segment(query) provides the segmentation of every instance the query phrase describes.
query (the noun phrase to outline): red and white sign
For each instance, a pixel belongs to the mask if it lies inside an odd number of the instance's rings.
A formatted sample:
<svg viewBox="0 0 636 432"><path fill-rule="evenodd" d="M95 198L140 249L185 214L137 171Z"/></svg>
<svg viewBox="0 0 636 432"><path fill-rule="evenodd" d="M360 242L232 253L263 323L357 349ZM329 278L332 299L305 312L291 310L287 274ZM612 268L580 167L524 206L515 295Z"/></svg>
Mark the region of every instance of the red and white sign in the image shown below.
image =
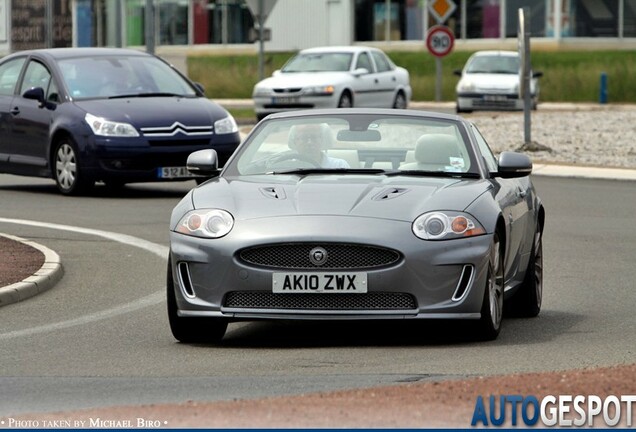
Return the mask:
<svg viewBox="0 0 636 432"><path fill-rule="evenodd" d="M450 53L454 45L454 36L451 30L445 26L437 25L430 28L427 33L426 41L426 45L430 53L438 57L443 57Z"/></svg>

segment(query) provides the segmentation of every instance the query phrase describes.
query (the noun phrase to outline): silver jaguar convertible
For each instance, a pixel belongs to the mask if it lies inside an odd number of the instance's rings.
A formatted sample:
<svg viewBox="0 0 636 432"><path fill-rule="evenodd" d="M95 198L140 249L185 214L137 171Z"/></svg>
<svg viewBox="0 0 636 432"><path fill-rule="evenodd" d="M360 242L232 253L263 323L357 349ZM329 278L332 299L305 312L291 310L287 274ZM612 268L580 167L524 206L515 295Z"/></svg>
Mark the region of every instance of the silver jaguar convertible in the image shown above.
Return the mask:
<svg viewBox="0 0 636 432"><path fill-rule="evenodd" d="M504 151L496 158L475 126L459 116L416 111L371 109L334 109L297 111L270 115L253 129L221 171L214 149L192 153L187 162L189 171L212 178L188 193L173 210L170 225L170 255L167 274L167 307L172 334L181 342L219 343L231 321L270 319L302 320L457 319L475 321L478 339L495 339L500 332L504 309L519 316L536 316L541 309L543 272L542 235L546 213L529 177L533 166L527 155Z"/></svg>

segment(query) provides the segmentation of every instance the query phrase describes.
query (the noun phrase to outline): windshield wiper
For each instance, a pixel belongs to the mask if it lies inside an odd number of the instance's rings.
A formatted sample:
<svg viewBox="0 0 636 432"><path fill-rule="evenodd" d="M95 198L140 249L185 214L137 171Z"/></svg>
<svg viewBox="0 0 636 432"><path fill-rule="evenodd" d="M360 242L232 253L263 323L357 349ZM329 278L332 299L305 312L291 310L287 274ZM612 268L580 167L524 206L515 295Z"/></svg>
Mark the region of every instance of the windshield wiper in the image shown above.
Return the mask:
<svg viewBox="0 0 636 432"><path fill-rule="evenodd" d="M317 174L382 174L386 171L382 169L376 169L368 168L370 169L361 168L363 169L341 168L301 168L299 169L293 169L278 171L273 171L267 172L264 174L273 175L300 174L302 175Z"/></svg>
<svg viewBox="0 0 636 432"><path fill-rule="evenodd" d="M153 97L185 97L184 95L172 93L164 92L151 92L147 93L143 93L127 94L110 96L108 99L129 98L135 98L140 97L138 98Z"/></svg>
<svg viewBox="0 0 636 432"><path fill-rule="evenodd" d="M393 170L385 172L385 176L410 176L433 177L462 178L477 179L481 178L481 175L477 173L467 172L459 172L437 171L415 170Z"/></svg>

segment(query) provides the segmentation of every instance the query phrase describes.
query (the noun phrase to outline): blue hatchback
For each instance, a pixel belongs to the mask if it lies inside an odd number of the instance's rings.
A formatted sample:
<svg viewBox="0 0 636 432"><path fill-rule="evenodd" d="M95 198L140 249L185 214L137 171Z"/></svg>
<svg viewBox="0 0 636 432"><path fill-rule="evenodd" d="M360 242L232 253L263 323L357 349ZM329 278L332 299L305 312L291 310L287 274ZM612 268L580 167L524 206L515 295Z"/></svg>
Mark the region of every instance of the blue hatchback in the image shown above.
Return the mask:
<svg viewBox="0 0 636 432"><path fill-rule="evenodd" d="M134 50L103 48L61 48L17 52L0 61L0 172L21 175L54 178L61 193L71 195L86 193L98 180L114 187L133 182L188 180L193 177L185 168L187 156L195 150L215 148L221 165L228 159L240 142L238 127L233 117L222 107L206 98L201 88L190 81L169 64L155 56Z"/></svg>

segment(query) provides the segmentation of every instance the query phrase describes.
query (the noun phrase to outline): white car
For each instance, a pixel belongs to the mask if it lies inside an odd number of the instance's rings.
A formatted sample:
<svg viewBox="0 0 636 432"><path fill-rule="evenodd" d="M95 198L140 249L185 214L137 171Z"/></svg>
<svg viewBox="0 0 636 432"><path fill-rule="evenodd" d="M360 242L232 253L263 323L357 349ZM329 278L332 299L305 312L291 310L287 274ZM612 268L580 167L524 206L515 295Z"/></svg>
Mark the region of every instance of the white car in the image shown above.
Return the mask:
<svg viewBox="0 0 636 432"><path fill-rule="evenodd" d="M456 109L457 113L468 112L475 110L523 110L523 99L519 99L520 69L520 59L517 51L480 51L473 54L466 63L463 69L454 71L455 74L461 77L456 87L457 102ZM539 87L538 78L542 76L542 72L533 72L530 84L530 90L532 102L532 109L536 109L539 95Z"/></svg>
<svg viewBox="0 0 636 432"><path fill-rule="evenodd" d="M257 83L253 91L253 99L256 116L259 120L272 113L297 109L316 108L356 107L407 108L412 96L408 70L395 65L384 52L378 49L360 46L322 47L303 50L286 62L282 69L274 72L273 76Z"/></svg>

